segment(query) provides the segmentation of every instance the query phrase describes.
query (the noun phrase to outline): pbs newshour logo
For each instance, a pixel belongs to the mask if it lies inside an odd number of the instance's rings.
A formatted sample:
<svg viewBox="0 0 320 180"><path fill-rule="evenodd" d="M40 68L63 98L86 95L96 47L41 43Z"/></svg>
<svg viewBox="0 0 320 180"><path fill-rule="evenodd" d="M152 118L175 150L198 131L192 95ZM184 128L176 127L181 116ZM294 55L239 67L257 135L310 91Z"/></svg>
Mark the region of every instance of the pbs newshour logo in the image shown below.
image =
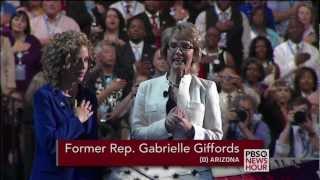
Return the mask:
<svg viewBox="0 0 320 180"><path fill-rule="evenodd" d="M244 152L244 171L247 172L269 172L269 150L267 149L245 149Z"/></svg>

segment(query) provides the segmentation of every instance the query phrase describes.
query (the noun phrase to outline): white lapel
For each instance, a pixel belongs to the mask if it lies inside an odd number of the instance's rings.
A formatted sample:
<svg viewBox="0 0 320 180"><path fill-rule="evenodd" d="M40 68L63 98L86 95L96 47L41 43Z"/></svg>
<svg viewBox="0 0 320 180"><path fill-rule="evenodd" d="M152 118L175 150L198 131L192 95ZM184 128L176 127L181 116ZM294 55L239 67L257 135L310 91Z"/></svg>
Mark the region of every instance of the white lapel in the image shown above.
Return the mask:
<svg viewBox="0 0 320 180"><path fill-rule="evenodd" d="M192 77L189 73L188 75L185 75L181 80L179 87L179 89L177 97L177 106L183 109L187 109L188 105L188 104L190 101L190 96L189 89L191 82Z"/></svg>

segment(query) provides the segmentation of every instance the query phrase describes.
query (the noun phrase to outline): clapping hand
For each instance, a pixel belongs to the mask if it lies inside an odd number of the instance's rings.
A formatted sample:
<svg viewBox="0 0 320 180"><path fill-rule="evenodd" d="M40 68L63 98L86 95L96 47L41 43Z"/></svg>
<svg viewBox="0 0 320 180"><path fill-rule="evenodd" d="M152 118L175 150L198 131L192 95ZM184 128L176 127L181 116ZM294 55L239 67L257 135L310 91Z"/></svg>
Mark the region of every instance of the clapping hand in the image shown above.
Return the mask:
<svg viewBox="0 0 320 180"><path fill-rule="evenodd" d="M90 101L87 101L83 100L78 108L78 104L76 99L75 104L75 106L74 107L76 116L77 116L81 123L83 123L87 121L93 114L92 107L90 103Z"/></svg>
<svg viewBox="0 0 320 180"><path fill-rule="evenodd" d="M185 111L177 107L173 107L175 108L171 109L167 116L165 124L168 131L169 132L173 132L173 130L177 127L179 127L183 129L186 133L192 130L193 125L192 124L189 120Z"/></svg>

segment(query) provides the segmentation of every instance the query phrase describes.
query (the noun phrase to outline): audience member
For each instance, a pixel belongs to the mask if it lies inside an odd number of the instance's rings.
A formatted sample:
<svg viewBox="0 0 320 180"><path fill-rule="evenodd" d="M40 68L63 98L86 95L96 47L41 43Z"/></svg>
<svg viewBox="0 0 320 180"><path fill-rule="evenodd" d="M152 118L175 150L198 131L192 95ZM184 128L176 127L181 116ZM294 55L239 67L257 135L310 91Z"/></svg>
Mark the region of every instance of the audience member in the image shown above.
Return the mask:
<svg viewBox="0 0 320 180"><path fill-rule="evenodd" d="M119 51L119 60L121 64L125 64L130 66L132 70L131 69L130 73L133 72L137 75L138 74L143 74L148 76L149 77L153 74L152 61L155 49L149 43L145 41L146 33L144 24L143 20L139 17L135 16L128 20L127 28L128 30L128 36L129 40Z"/></svg>
<svg viewBox="0 0 320 180"><path fill-rule="evenodd" d="M104 6L99 4L96 2L90 0L88 1L66 1L66 5L67 7L66 11L66 15L72 18L76 21L80 28L82 32L84 32L88 37L92 31L102 31L103 21L103 16L105 12L105 10ZM101 6L102 10L101 14L98 7L98 6Z"/></svg>
<svg viewBox="0 0 320 180"><path fill-rule="evenodd" d="M247 57L250 40L250 26L247 18L245 14L241 13L234 5L231 1L220 0L215 2L213 6L210 6L207 10L200 13L196 20L195 24L200 32L203 40L207 29L211 26L216 26L221 33L220 38L221 36L219 43L219 47L224 47L235 57L236 57L235 61L238 69L242 62L242 58Z"/></svg>
<svg viewBox="0 0 320 180"><path fill-rule="evenodd" d="M5 2L1 2L0 5L0 26L1 24L0 29L1 34L8 35L6 34L10 31L9 28L10 20L12 16L16 13L16 9L11 3Z"/></svg>
<svg viewBox="0 0 320 180"><path fill-rule="evenodd" d="M320 98L319 100L320 95L320 91L318 88L318 90L314 92L310 95L307 98L311 104L311 108L310 113L311 111L311 117L314 121L314 125L320 128L320 114L319 112L320 108L319 104Z"/></svg>
<svg viewBox="0 0 320 180"><path fill-rule="evenodd" d="M252 88L259 96L259 97L263 95L267 87L263 82L265 75L263 67L261 63L258 59L249 57L243 65L241 72L242 72L242 79L244 82L244 86L246 86Z"/></svg>
<svg viewBox="0 0 320 180"><path fill-rule="evenodd" d="M107 9L104 23L105 25L104 37L103 39L116 45L121 46L125 44L125 41L127 41L127 36L125 24L125 21L121 14L118 10L113 8L108 8L110 9Z"/></svg>
<svg viewBox="0 0 320 180"><path fill-rule="evenodd" d="M160 49L157 49L155 53L154 54L153 60L152 64L154 68L154 73L152 77L153 78L155 78L163 75L168 72L169 68L168 62L167 62L161 54Z"/></svg>
<svg viewBox="0 0 320 180"><path fill-rule="evenodd" d="M219 73L226 66L235 67L235 61L232 55L224 48L219 48L218 43L220 39L220 31L214 26L212 26L207 29L207 31L203 49L202 50L202 57L200 63L199 77L206 79L213 80L215 80L218 72Z"/></svg>
<svg viewBox="0 0 320 180"><path fill-rule="evenodd" d="M233 103L233 107L229 109L229 113L226 116L226 121L228 124L227 131L224 133L225 135L224 139L231 140L231 139L236 140L261 140L264 142L264 146L267 148L270 142L270 131L266 123L262 119L262 115L257 112L257 104L253 97L246 95L241 95L236 97Z"/></svg>
<svg viewBox="0 0 320 180"><path fill-rule="evenodd" d="M265 1L255 0L247 0L249 1L242 2L239 7L240 11L246 14L249 20L250 19L252 18L253 10L258 7L262 7L265 13L265 19L266 27L271 29L274 30L275 30L275 23L274 18L272 12L272 11L267 5Z"/></svg>
<svg viewBox="0 0 320 180"><path fill-rule="evenodd" d="M116 119L123 118L121 122L121 126L120 131L121 135L121 139L130 139L130 132L129 119L131 116L131 114L134 102L138 87L139 87L140 83L146 80L148 80L148 77L143 75L138 75L135 79L133 83L131 90L126 97L125 97L115 106L113 111L110 114L110 119Z"/></svg>
<svg viewBox="0 0 320 180"><path fill-rule="evenodd" d="M69 17L65 15L61 11L61 2L59 1L43 1L42 3L45 14L31 19L31 22L32 34L36 36L40 41L42 45L46 45L53 36L53 35L57 33L61 33L69 30L80 31L80 28L76 21Z"/></svg>
<svg viewBox="0 0 320 180"><path fill-rule="evenodd" d="M268 38L271 43L273 48L281 43L281 39L277 33L272 29L268 28L266 23L267 23L265 8L263 6L259 6L255 8L254 8L252 12L252 14L250 20L251 27L251 31L250 36L251 34L251 40L258 36L263 36Z"/></svg>
<svg viewBox="0 0 320 180"><path fill-rule="evenodd" d="M43 15L45 13L42 7L42 1L38 1L26 0L28 1L23 1L22 0L21 5L18 9L17 7L17 11L21 11L19 10L25 11L28 15L30 20L31 19L35 17Z"/></svg>
<svg viewBox="0 0 320 180"><path fill-rule="evenodd" d="M262 36L258 36L251 41L249 52L249 57L257 58L262 65L264 69L265 79L262 81L267 85L272 85L279 77L279 70L278 66L274 63L273 58L273 49L270 42L266 37Z"/></svg>
<svg viewBox="0 0 320 180"><path fill-rule="evenodd" d="M161 32L165 29L174 25L175 21L170 15L167 11L160 11L160 9L161 1L153 0L147 0L149 1L144 1L145 10L144 12L139 14L138 16L142 19L145 25L146 36L145 38L146 42L153 45L158 48L160 48L161 34Z"/></svg>
<svg viewBox="0 0 320 180"><path fill-rule="evenodd" d="M295 92L294 96L297 97L301 96L305 98L307 98L318 89L318 78L316 72L312 69L307 67L303 67L299 69L295 75L294 84L294 88Z"/></svg>
<svg viewBox="0 0 320 180"><path fill-rule="evenodd" d="M306 99L301 97L296 99L290 104L289 115L289 120L276 142L275 151L275 157L284 157L307 158L318 158L319 156L320 139L319 132L319 128L313 124L311 117L310 110L311 106L310 102Z"/></svg>
<svg viewBox="0 0 320 180"><path fill-rule="evenodd" d="M266 123L267 123L270 129L271 141L270 148L269 146L270 152L270 154L273 155L275 144L276 139L278 139L279 135L286 125L288 121L288 105L290 101L292 98L293 93L288 83L287 83L283 81L277 81L274 85L269 87L265 92L262 102L260 106L260 111L262 114Z"/></svg>
<svg viewBox="0 0 320 180"><path fill-rule="evenodd" d="M8 38L2 35L0 35L1 44L0 45L1 49L0 50L1 63L0 67L1 75L1 95L11 95L15 90L16 92L16 83L15 78L16 80L15 69L15 61L13 49Z"/></svg>
<svg viewBox="0 0 320 180"><path fill-rule="evenodd" d="M9 34L9 38L12 45L13 51L15 56L16 72L16 82L17 86L16 91L17 98L23 100L26 91L34 75L40 71L41 67L40 58L41 60L41 45L39 41L35 36L31 35L31 30L29 18L27 14L23 11L19 11L10 19L10 27L11 33Z"/></svg>
<svg viewBox="0 0 320 180"><path fill-rule="evenodd" d="M289 79L291 82L293 73L300 67L305 66L312 68L320 74L319 68L320 70L319 58L320 58L318 50L310 44L303 42L303 37L304 27L302 23L293 17L289 22L287 36L288 36L288 40L284 42L277 46L274 50L274 59L275 63L279 66L280 72L280 77L284 79Z"/></svg>
<svg viewBox="0 0 320 180"><path fill-rule="evenodd" d="M145 8L143 4L138 1L132 0L121 0L119 1L114 3L109 6L112 8L114 8L118 10L122 15L126 21L132 17L144 12L145 10Z"/></svg>
<svg viewBox="0 0 320 180"><path fill-rule="evenodd" d="M281 37L285 37L288 27L288 23L290 18L295 14L297 6L302 2L299 1L266 1L267 5L272 11L273 16L276 23L276 31Z"/></svg>
<svg viewBox="0 0 320 180"><path fill-rule="evenodd" d="M223 132L226 132L226 130L228 126L227 121L225 124L224 120L227 113L232 106L232 103L236 97L242 94L247 94L253 97L258 104L260 103L260 98L259 96L253 89L246 86L243 86L241 78L238 74L234 68L226 66L219 74L220 83L221 87L221 90L219 94L220 100L220 105L223 122Z"/></svg>
<svg viewBox="0 0 320 180"><path fill-rule="evenodd" d="M100 138L107 139L113 138L118 139L120 138L119 129L120 121L116 121L119 119L110 119L109 114L113 112L114 108L127 94L130 89L129 77L125 74L127 71L121 67L117 61L116 50L114 46L110 44L106 41L102 41L96 48L97 61L97 65L96 69L87 76L86 84L90 89L96 93L97 98L99 107L98 108L99 130L99 134Z"/></svg>
<svg viewBox="0 0 320 180"><path fill-rule="evenodd" d="M302 23L304 27L303 40L308 43L313 44L316 42L316 32L314 28L315 14L311 5L312 4L303 3L305 4L299 4L301 5L297 6L296 15L297 19Z"/></svg>
<svg viewBox="0 0 320 180"><path fill-rule="evenodd" d="M189 22L194 23L194 20L196 19L191 19L190 15L189 10L190 7L187 6L187 2L182 0L177 0L175 1L174 2L172 8L171 6L172 12L172 14L174 19L176 23Z"/></svg>

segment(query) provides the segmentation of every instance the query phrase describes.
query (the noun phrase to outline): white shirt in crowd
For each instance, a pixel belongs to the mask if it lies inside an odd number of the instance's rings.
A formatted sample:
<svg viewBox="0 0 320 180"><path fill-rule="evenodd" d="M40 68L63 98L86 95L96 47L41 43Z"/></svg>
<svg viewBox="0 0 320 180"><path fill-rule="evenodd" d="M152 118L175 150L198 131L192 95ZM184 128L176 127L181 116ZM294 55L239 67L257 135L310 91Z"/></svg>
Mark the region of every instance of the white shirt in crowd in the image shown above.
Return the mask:
<svg viewBox="0 0 320 180"><path fill-rule="evenodd" d="M145 11L145 12L149 19L150 24L153 25L153 21L154 21L155 21L157 28L160 28L160 24L159 11L157 12L153 15L147 11ZM154 16L154 20L153 20L153 16Z"/></svg>
<svg viewBox="0 0 320 180"><path fill-rule="evenodd" d="M144 41L139 42L141 43L136 44L131 41L129 41L132 51L135 57L135 61L137 62L141 60L142 54L143 53Z"/></svg>
<svg viewBox="0 0 320 180"><path fill-rule="evenodd" d="M67 16L62 13L58 14L54 20L54 21L49 22L48 20L48 16L44 15L38 16L32 19L31 20L32 34L36 36L39 39L46 39L51 38L54 34L59 33L61 33L67 31L72 30L80 32L80 28L76 21L72 19L73 18Z"/></svg>
<svg viewBox="0 0 320 180"><path fill-rule="evenodd" d="M121 0L123 1L116 2L110 5L111 8L114 8L118 10L122 15L125 20L129 19L131 17L139 14L144 12L145 10L145 8L143 4L137 1L127 1Z"/></svg>
<svg viewBox="0 0 320 180"><path fill-rule="evenodd" d="M244 57L247 57L249 51L250 39L250 34L251 30L249 22L245 14L241 12L242 18L242 23L243 31L241 39L243 46ZM196 19L195 24L196 27L199 31L201 36L201 40L204 41L206 33L206 11L202 11L198 16ZM219 8L215 2L214 5L216 11L218 15L219 20L230 20L232 15L232 13L231 8L229 8L224 12L227 14L222 13L222 12ZM225 46L226 40L226 35L225 33L221 33L221 39L219 43L220 48L221 47Z"/></svg>
<svg viewBox="0 0 320 180"><path fill-rule="evenodd" d="M293 136L293 144L283 144L279 142L279 140L276 141L275 152L275 157L286 157L290 156L290 148L293 148L294 156L295 157L300 158L304 158L309 157L307 158L315 157L319 157L319 152L318 152L313 148L311 142L310 144L310 139L308 133L299 126L295 125L292 126ZM319 129L316 134L319 135ZM293 146L293 147L290 146L294 145Z"/></svg>
<svg viewBox="0 0 320 180"><path fill-rule="evenodd" d="M311 56L309 60L300 66L304 66L309 67L313 69L317 72L318 77L320 77L320 59L319 52L316 48L309 44L302 41L298 44L293 43L291 40L288 40L275 47L274 52L274 59L275 63L279 66L280 72L280 77L286 79L286 77L288 78L292 78L292 72L297 69L297 66L295 62L295 57L297 53L307 53Z"/></svg>

